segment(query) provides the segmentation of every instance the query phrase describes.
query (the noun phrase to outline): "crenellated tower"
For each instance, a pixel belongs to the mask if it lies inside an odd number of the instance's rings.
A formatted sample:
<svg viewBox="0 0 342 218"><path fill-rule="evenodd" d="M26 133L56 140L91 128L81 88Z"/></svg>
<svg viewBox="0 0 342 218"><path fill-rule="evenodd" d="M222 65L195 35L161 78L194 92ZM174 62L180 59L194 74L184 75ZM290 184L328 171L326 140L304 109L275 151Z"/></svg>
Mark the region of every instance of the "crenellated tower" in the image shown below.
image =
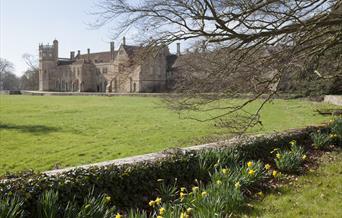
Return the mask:
<svg viewBox="0 0 342 218"><path fill-rule="evenodd" d="M52 74L53 70L56 68L58 59L58 42L55 38L52 45L46 45L40 44L39 47L39 90L42 91L46 91L50 90L49 83L49 75Z"/></svg>

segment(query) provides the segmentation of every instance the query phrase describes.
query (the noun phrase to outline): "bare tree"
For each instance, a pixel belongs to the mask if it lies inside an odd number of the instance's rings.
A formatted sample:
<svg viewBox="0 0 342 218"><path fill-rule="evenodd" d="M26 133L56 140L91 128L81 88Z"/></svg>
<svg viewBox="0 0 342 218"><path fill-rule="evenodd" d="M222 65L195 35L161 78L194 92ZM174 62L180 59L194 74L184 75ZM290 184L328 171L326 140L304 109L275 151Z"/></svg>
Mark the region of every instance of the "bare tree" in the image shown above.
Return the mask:
<svg viewBox="0 0 342 218"><path fill-rule="evenodd" d="M279 81L286 79L289 74L314 75L322 79L341 80L342 48L342 0L336 0L168 0L144 0L137 2L122 0L99 0L95 14L98 18L94 26L100 26L110 23L119 35L132 28L139 30L138 34L145 44L152 46L167 45L177 41L186 40L202 45L196 47L190 52L179 58L177 65L180 72L177 76L176 86L177 90L181 90L185 97L170 100L170 106L191 118L203 121L216 119L221 126L238 127L243 126L243 130L261 122L259 113L264 104L268 101L277 93L279 86ZM253 93L252 97L244 102L235 105L221 106L222 98L234 97L243 91ZM248 105L265 94L265 98L261 102L258 108L252 113L246 109ZM202 116L196 117L196 112L207 112L208 116ZM216 94L207 94L212 91Z"/></svg>
<svg viewBox="0 0 342 218"><path fill-rule="evenodd" d="M13 72L14 68L13 64L5 59L1 58L0 59L0 90L18 90L19 88L19 81L15 74Z"/></svg>
<svg viewBox="0 0 342 218"><path fill-rule="evenodd" d="M39 88L39 69L37 60L33 55L27 54L25 54L22 56L25 62L28 67L29 68L25 71L23 76L21 76L20 81L20 85L21 89L28 90L38 90Z"/></svg>

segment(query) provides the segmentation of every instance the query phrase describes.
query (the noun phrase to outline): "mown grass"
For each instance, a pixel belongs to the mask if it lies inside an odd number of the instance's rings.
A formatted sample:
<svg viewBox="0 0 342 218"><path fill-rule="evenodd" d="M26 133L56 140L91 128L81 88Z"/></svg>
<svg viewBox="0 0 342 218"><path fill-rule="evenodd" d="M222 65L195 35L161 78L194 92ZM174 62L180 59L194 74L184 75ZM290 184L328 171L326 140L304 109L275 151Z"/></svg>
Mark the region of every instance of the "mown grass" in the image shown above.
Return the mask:
<svg viewBox="0 0 342 218"><path fill-rule="evenodd" d="M342 151L341 150L324 154L320 159L320 167L316 170L310 172L306 175L301 177L291 185L287 185L279 190L279 191L266 196L264 200L255 205L254 214L251 216L260 217L311 217L341 217L342 211Z"/></svg>
<svg viewBox="0 0 342 218"><path fill-rule="evenodd" d="M134 97L62 96L12 96L0 95L0 174L26 169L47 170L56 167L63 167L108 160L123 157L152 152L174 147L188 146L200 141L207 137L213 138L228 134L229 130L214 127L212 122L202 122L180 119L178 115L172 111L168 110L159 98ZM266 105L262 113L263 127L254 128L249 132L268 132L320 123L329 119L314 112L315 109L328 106L317 103L297 100L276 100ZM248 110L255 110L258 106L256 102L250 106ZM243 100L232 100L225 103L239 102Z"/></svg>

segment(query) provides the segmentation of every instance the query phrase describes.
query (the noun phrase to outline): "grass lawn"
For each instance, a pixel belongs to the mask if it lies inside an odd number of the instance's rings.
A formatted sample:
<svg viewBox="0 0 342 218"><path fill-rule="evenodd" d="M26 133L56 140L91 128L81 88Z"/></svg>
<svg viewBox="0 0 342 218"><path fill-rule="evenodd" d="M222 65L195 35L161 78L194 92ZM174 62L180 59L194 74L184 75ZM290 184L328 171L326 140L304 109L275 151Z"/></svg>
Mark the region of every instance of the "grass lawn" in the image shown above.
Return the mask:
<svg viewBox="0 0 342 218"><path fill-rule="evenodd" d="M189 146L209 136L214 137L228 133L227 129L215 128L211 123L180 119L177 114L167 109L159 98L137 97L110 97L88 96L18 96L0 95L0 175L9 170L10 172L32 168L39 171L51 169L56 166L62 167L109 160L117 158L158 151L173 147ZM268 132L282 130L295 127L301 127L311 124L320 123L330 118L319 115L313 111L319 107L328 107L318 103L296 100L276 100L266 105L262 113L263 128L255 128L250 132ZM249 110L255 109L257 105L250 105ZM242 100L231 100L235 102Z"/></svg>
<svg viewBox="0 0 342 218"><path fill-rule="evenodd" d="M262 217L324 217L341 217L342 211L342 151L341 150L326 154L321 157L321 161L319 169L302 176L292 185L288 185L283 188L277 193L267 195L263 201L256 204L256 212L253 216Z"/></svg>

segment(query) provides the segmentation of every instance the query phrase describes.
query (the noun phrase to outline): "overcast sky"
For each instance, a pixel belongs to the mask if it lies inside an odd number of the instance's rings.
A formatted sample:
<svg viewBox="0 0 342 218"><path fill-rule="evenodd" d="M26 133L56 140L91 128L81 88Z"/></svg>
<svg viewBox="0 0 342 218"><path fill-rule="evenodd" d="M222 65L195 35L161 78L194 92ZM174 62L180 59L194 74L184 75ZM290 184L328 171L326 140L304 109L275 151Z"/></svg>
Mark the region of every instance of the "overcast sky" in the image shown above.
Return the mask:
<svg viewBox="0 0 342 218"><path fill-rule="evenodd" d="M91 29L88 24L96 19L88 13L93 9L95 0L0 0L0 14L1 18L0 29L0 57L6 59L15 65L15 73L20 76L26 68L26 66L22 58L23 53L27 53L38 56L38 43L51 44L54 39L59 40L59 57L69 57L70 51L74 51L81 50L82 54L86 52L87 48L90 48L92 52L109 50L109 43L111 40L111 35L110 26L106 26L100 29ZM134 44L134 40L127 35L127 44ZM121 40L119 39L114 42L117 48Z"/></svg>

